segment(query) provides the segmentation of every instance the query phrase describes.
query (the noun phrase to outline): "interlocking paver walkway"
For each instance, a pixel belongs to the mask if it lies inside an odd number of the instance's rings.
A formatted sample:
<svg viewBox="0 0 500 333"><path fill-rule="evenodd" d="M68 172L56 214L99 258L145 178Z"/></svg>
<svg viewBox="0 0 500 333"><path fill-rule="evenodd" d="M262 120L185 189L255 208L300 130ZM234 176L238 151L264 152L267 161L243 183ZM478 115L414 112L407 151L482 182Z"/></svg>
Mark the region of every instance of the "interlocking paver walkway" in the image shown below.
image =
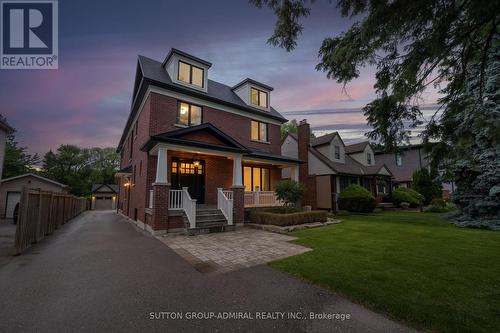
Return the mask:
<svg viewBox="0 0 500 333"><path fill-rule="evenodd" d="M193 236L177 235L168 234L157 238L186 260L202 273L221 273L262 264L279 259L303 253L312 250L309 248L288 242L297 238L291 236L247 228L240 228L233 232L217 233Z"/></svg>

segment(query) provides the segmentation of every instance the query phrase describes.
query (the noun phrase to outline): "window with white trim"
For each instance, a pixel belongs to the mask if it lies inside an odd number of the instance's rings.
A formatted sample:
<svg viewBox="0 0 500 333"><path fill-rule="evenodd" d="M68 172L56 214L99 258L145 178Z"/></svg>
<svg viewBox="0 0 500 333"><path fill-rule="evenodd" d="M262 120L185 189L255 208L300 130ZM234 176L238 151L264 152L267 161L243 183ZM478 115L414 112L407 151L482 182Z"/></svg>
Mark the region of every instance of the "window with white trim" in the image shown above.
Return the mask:
<svg viewBox="0 0 500 333"><path fill-rule="evenodd" d="M255 141L264 142L268 142L268 125L269 124L252 120L251 121L251 140Z"/></svg>
<svg viewBox="0 0 500 333"><path fill-rule="evenodd" d="M268 93L264 91L251 87L251 91L250 95L251 104L257 106L264 108L268 108Z"/></svg>
<svg viewBox="0 0 500 333"><path fill-rule="evenodd" d="M202 107L197 105L191 104L184 102L178 102L177 125L192 126L201 124L202 120Z"/></svg>
<svg viewBox="0 0 500 333"><path fill-rule="evenodd" d="M178 67L178 80L189 84L203 88L204 86L204 69L188 63L179 60Z"/></svg>

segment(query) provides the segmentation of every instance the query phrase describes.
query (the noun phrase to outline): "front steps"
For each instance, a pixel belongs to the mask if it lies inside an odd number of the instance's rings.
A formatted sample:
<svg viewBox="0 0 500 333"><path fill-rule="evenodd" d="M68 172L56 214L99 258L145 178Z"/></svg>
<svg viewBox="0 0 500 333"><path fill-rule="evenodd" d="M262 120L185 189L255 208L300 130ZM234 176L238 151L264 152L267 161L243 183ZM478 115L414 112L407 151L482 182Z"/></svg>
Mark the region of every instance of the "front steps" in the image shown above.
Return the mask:
<svg viewBox="0 0 500 333"><path fill-rule="evenodd" d="M197 207L196 216L196 228L188 228L188 234L193 235L206 234L216 232L232 231L236 229L234 225L229 225L226 219L222 213L219 209L203 206L199 206L201 207Z"/></svg>

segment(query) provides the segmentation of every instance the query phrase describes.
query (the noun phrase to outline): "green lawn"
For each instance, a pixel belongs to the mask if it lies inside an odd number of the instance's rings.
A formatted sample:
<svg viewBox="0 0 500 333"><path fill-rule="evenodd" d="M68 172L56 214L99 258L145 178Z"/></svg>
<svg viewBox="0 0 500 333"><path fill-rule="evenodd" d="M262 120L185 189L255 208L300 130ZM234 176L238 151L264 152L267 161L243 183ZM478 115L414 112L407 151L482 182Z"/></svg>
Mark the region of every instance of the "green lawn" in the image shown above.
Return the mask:
<svg viewBox="0 0 500 333"><path fill-rule="evenodd" d="M328 288L377 311L384 313L415 328L443 332L492 332L500 330L500 232L457 228L442 220L439 214L411 212L386 212L365 216L342 216L343 223L320 228L297 231L292 234L300 239L295 242L315 249L307 253L271 263L272 266Z"/></svg>

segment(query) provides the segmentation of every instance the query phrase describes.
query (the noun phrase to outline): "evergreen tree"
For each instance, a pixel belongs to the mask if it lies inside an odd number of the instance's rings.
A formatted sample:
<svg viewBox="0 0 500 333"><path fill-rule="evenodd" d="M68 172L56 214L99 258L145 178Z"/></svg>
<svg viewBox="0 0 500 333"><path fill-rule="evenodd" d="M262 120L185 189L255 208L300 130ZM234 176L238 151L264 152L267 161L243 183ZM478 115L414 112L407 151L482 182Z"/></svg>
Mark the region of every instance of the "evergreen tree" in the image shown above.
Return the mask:
<svg viewBox="0 0 500 333"><path fill-rule="evenodd" d="M338 0L337 4L342 16L349 16L354 22L348 30L338 36L326 38L319 49L319 63L315 69L326 72L327 77L345 84L359 77L360 68L373 65L376 69L376 82L374 87L378 97L364 108L368 123L374 129L368 134L371 139L378 140L389 150L396 150L398 145L409 140L408 129L421 124L422 116L417 103L421 95L429 85L443 86L442 92L445 97L439 101L443 111L440 118L433 118L424 134L425 141L431 139L443 141L432 148L433 163L439 165L450 179L457 183L457 192L454 197L462 213L460 220L463 225L477 225L495 227L500 214L499 199L500 188L498 184L500 154L498 146L499 125L498 98L498 48L500 16L498 10L498 1L480 0L471 1L465 0L427 0L411 1L405 0L381 1ZM310 15L313 1L305 0L250 0L258 7L267 6L273 10L277 19L274 32L267 42L292 51L297 44L297 39L303 29L300 20Z"/></svg>

